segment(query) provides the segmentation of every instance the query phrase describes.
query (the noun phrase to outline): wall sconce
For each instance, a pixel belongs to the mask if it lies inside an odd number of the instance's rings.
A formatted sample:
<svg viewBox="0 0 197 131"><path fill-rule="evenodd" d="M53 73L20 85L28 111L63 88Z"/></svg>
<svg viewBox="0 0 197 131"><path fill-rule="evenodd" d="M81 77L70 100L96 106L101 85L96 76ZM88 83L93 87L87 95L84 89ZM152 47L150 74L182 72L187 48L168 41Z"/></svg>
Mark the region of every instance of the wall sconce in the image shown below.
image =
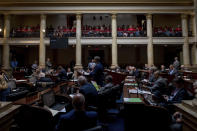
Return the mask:
<svg viewBox="0 0 197 131"><path fill-rule="evenodd" d="M0 27L0 32L2 32L2 29Z"/></svg>
<svg viewBox="0 0 197 131"><path fill-rule="evenodd" d="M41 31L45 33L45 29L44 29Z"/></svg>

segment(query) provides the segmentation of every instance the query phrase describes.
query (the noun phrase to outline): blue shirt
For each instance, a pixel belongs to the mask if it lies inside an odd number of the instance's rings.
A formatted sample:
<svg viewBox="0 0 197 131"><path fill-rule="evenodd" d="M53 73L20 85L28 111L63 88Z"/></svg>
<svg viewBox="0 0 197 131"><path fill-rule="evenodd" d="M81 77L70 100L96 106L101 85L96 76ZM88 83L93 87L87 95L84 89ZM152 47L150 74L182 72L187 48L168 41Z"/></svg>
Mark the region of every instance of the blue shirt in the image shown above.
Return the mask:
<svg viewBox="0 0 197 131"><path fill-rule="evenodd" d="M18 64L18 62L16 61L11 61L11 66L12 68L16 68Z"/></svg>

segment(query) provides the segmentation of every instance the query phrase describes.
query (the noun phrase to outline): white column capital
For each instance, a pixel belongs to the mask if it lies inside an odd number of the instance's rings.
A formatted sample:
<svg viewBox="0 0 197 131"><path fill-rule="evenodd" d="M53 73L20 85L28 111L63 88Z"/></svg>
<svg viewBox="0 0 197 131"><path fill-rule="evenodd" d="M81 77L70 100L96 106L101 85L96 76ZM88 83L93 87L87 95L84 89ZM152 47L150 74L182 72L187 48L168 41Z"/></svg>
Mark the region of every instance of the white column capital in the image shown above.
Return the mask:
<svg viewBox="0 0 197 131"><path fill-rule="evenodd" d="M81 13L77 13L76 15L76 19L81 19L82 15Z"/></svg>
<svg viewBox="0 0 197 131"><path fill-rule="evenodd" d="M5 19L10 19L10 14L6 14L4 15Z"/></svg>
<svg viewBox="0 0 197 131"><path fill-rule="evenodd" d="M41 14L40 17L42 20L45 19L46 19L46 15L45 14Z"/></svg>
<svg viewBox="0 0 197 131"><path fill-rule="evenodd" d="M152 20L152 14L147 14L146 17L147 20Z"/></svg>
<svg viewBox="0 0 197 131"><path fill-rule="evenodd" d="M187 19L188 18L188 14L181 14L181 19Z"/></svg>
<svg viewBox="0 0 197 131"><path fill-rule="evenodd" d="M117 17L117 15L118 14L115 13L111 14L111 18L114 19L118 18Z"/></svg>

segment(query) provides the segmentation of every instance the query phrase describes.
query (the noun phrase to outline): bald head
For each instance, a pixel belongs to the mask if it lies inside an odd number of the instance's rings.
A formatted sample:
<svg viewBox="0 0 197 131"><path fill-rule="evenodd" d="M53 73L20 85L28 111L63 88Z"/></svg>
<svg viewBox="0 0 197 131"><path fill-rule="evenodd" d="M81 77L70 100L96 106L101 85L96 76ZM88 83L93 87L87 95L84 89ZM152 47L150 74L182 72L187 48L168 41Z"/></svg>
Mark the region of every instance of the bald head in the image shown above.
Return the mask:
<svg viewBox="0 0 197 131"><path fill-rule="evenodd" d="M78 82L80 86L82 86L86 84L87 83L87 79L83 76L79 76L81 77L78 77Z"/></svg>
<svg viewBox="0 0 197 131"><path fill-rule="evenodd" d="M72 102L72 104L75 110L83 110L84 108L85 102L85 98L81 93L77 93L79 94L74 95Z"/></svg>

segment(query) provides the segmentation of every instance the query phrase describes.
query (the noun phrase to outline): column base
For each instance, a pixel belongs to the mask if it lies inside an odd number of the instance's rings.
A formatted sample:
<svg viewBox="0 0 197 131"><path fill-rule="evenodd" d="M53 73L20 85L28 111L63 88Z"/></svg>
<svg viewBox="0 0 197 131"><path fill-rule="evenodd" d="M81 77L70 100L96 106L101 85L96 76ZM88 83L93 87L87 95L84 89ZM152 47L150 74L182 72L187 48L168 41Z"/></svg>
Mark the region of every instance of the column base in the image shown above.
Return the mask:
<svg viewBox="0 0 197 131"><path fill-rule="evenodd" d="M11 71L13 69L9 66L2 66L2 69L7 71Z"/></svg>
<svg viewBox="0 0 197 131"><path fill-rule="evenodd" d="M197 67L197 64L193 64L192 67Z"/></svg>
<svg viewBox="0 0 197 131"><path fill-rule="evenodd" d="M39 67L41 67L43 70L45 67L45 65L44 64L40 64Z"/></svg>
<svg viewBox="0 0 197 131"><path fill-rule="evenodd" d="M184 67L190 68L193 67L189 64L184 64Z"/></svg>
<svg viewBox="0 0 197 131"><path fill-rule="evenodd" d="M114 70L115 69L119 66L117 65L111 65L110 69Z"/></svg>
<svg viewBox="0 0 197 131"><path fill-rule="evenodd" d="M75 65L74 70L83 69L83 66L81 65Z"/></svg>

